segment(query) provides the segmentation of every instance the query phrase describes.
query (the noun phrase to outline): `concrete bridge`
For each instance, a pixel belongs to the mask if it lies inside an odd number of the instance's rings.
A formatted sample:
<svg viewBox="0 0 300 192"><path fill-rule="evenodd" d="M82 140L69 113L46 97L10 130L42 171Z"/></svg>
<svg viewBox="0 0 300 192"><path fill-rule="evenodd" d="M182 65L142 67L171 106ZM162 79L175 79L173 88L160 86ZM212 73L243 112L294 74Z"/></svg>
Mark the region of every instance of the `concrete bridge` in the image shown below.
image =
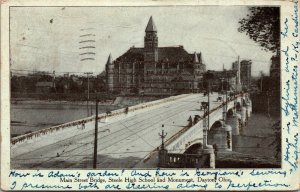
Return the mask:
<svg viewBox="0 0 300 192"><path fill-rule="evenodd" d="M209 163L201 161L201 166L205 164L209 167L214 167L214 155L212 145L214 144L218 146L220 151L230 151L232 147L231 143L231 134L239 134L240 125L244 124L251 113L251 102L247 102L244 95L237 96L239 111L234 109L234 100L227 101L227 105L221 101L217 101L218 95L215 93L210 95L210 117L209 124L205 122L206 128L202 123L207 121L207 112L204 116L204 111L200 110L201 102L207 101L207 97L200 94L185 94L145 103L129 107L128 113L123 109L116 110L109 113L98 115L98 155L97 168L119 168L148 167L157 167L160 159L161 139L158 134L163 130L167 133L165 140L165 152L175 154L183 154L197 144L202 150L194 159L200 156L208 157ZM52 127L17 137L11 139L11 168L92 168L95 119L95 115L94 116ZM224 119L226 113L228 118ZM172 160L176 161L175 156Z"/></svg>

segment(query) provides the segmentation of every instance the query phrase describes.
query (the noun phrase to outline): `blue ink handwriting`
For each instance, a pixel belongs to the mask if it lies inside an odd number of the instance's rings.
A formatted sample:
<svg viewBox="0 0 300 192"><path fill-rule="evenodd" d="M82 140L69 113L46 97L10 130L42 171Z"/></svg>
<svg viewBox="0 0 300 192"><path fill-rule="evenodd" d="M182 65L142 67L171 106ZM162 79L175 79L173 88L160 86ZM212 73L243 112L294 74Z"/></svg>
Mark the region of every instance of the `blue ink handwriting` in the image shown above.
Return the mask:
<svg viewBox="0 0 300 192"><path fill-rule="evenodd" d="M247 183L235 183L232 181L230 181L227 187L227 189L231 189L234 188L250 190L252 188L257 188L269 186L270 187L284 187L288 188L290 185L282 183L272 183L272 180L265 180L262 182L257 182L259 183L251 182L251 181Z"/></svg>
<svg viewBox="0 0 300 192"><path fill-rule="evenodd" d="M48 173L48 177L51 178L55 178L59 177L57 178L63 177L78 177L78 175L76 176L76 175L72 173L70 174L66 173L62 173L59 171L53 172L55 171L51 171Z"/></svg>
<svg viewBox="0 0 300 192"><path fill-rule="evenodd" d="M85 184L79 183L78 189L99 189L98 185L96 184L98 183L91 183Z"/></svg>
<svg viewBox="0 0 300 192"><path fill-rule="evenodd" d="M242 174L243 176L243 171L239 170L240 171L201 171L201 170L197 168L196 171L195 176L201 176L214 175L216 179L217 176L219 176L234 175L240 177Z"/></svg>
<svg viewBox="0 0 300 192"><path fill-rule="evenodd" d="M156 183L150 184L141 184L129 183L126 185L126 189L142 190L149 189L169 189L169 185L168 184L164 185L165 184L156 185Z"/></svg>
<svg viewBox="0 0 300 192"><path fill-rule="evenodd" d="M14 170L10 171L9 177L20 177L20 178L29 176L31 174L29 173L20 173Z"/></svg>
<svg viewBox="0 0 300 192"><path fill-rule="evenodd" d="M299 30L298 27L299 22L298 19L298 13L299 15L298 10L298 5L299 7L298 2L298 0L294 1L294 14L291 16L293 16L292 20L294 21L294 32L291 34L295 37L298 37Z"/></svg>
<svg viewBox="0 0 300 192"><path fill-rule="evenodd" d="M293 138L294 138L293 141L294 139L293 143L288 140L290 139L286 138L286 148L284 156L284 160L287 162L288 162L292 169L291 168L291 172L295 171L298 167L298 152L299 154L298 147L298 133L296 133Z"/></svg>
<svg viewBox="0 0 300 192"><path fill-rule="evenodd" d="M131 172L131 176L138 176L147 177L151 177L151 175L149 171L145 171L145 172L141 170L134 170Z"/></svg>
<svg viewBox="0 0 300 192"><path fill-rule="evenodd" d="M251 176L267 175L284 175L284 177L286 177L286 173L287 175L286 171L276 170L271 169L273 170L257 170L253 169L250 173Z"/></svg>
<svg viewBox="0 0 300 192"><path fill-rule="evenodd" d="M281 50L281 52L283 52L286 57L285 60L285 71L288 72L289 72L289 62L290 64L289 59L289 46L287 46L285 50Z"/></svg>
<svg viewBox="0 0 300 192"><path fill-rule="evenodd" d="M52 185L38 184L29 183L25 182L22 187L21 190L28 189L69 189L73 188L68 184L69 185L54 185L56 184Z"/></svg>
<svg viewBox="0 0 300 192"><path fill-rule="evenodd" d="M160 168L157 168L155 175L156 176L161 176L159 177L168 176L173 176L177 174L174 172L169 172L171 173L165 172L160 170Z"/></svg>
<svg viewBox="0 0 300 192"><path fill-rule="evenodd" d="M117 184L107 184L106 186L105 184L105 189L116 189L120 190L121 189L119 185Z"/></svg>
<svg viewBox="0 0 300 192"><path fill-rule="evenodd" d="M281 32L281 34L284 38L287 37L288 37L288 20L286 17L284 24L284 32Z"/></svg>
<svg viewBox="0 0 300 192"><path fill-rule="evenodd" d="M197 188L204 188L205 189L209 186L206 184L196 184L188 182L183 184L178 184L177 187L179 189L181 189L194 188L192 189Z"/></svg>
<svg viewBox="0 0 300 192"><path fill-rule="evenodd" d="M105 177L118 176L120 175L116 172L110 172L106 170L105 171L95 172L88 172L86 176L89 178L90 177L98 177L100 176Z"/></svg>

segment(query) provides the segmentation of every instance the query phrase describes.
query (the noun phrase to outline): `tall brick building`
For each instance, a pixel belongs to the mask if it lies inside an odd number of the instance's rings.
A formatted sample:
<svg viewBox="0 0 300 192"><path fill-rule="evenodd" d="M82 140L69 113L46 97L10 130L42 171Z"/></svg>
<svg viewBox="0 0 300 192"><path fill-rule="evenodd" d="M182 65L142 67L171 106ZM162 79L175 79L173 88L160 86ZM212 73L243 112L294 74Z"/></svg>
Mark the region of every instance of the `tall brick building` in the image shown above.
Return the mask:
<svg viewBox="0 0 300 192"><path fill-rule="evenodd" d="M275 78L280 79L280 55L278 54L273 56L272 55L271 60L270 73L270 77L275 79L277 79Z"/></svg>
<svg viewBox="0 0 300 192"><path fill-rule="evenodd" d="M251 86L251 69L252 61L250 60L242 60L240 64L241 64L241 78L242 88L245 90L250 90Z"/></svg>
<svg viewBox="0 0 300 192"><path fill-rule="evenodd" d="M123 93L127 94L132 93L139 93L147 95L169 95L181 93L199 92L202 88L203 75L207 69L203 62L201 53L188 53L183 46L167 47L159 47L158 44L157 29L151 16L145 30L144 47L132 47L126 52L115 60L113 62L111 55L109 57L106 64L106 72L107 90L111 92Z"/></svg>
<svg viewBox="0 0 300 192"><path fill-rule="evenodd" d="M232 63L232 69L237 71L240 70L240 81L242 90L250 90L251 86L251 69L252 61L250 60L242 60L240 63L240 69L238 69L238 61Z"/></svg>

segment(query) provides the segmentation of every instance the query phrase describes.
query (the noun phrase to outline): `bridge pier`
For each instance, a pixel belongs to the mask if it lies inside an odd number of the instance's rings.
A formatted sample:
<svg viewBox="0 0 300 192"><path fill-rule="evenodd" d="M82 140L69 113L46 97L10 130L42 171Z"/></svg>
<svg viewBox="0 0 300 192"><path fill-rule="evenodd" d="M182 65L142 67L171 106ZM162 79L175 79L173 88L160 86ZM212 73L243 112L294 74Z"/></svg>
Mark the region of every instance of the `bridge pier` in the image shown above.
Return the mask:
<svg viewBox="0 0 300 192"><path fill-rule="evenodd" d="M230 125L232 128L232 135L239 135L240 133L240 122L239 122L241 119L241 115L237 113L233 112L232 116L228 117L226 121L226 124Z"/></svg>
<svg viewBox="0 0 300 192"><path fill-rule="evenodd" d="M241 122L243 128L247 123L249 118L250 118L252 110L252 104L250 99L247 94L241 97L241 103L239 112L241 116Z"/></svg>
<svg viewBox="0 0 300 192"><path fill-rule="evenodd" d="M168 151L165 149L160 149L159 151L159 155L158 159L159 158L158 162L158 166L161 167L167 167L168 163L168 158L167 160L168 156Z"/></svg>
<svg viewBox="0 0 300 192"><path fill-rule="evenodd" d="M205 146L207 147L202 147L204 148L200 150L200 154L204 154L202 155L207 156L205 155L209 156L209 163L208 161L209 165L208 164L209 168L215 168L215 156L213 147L210 145Z"/></svg>
<svg viewBox="0 0 300 192"><path fill-rule="evenodd" d="M246 103L246 113L248 118L250 118L252 111L252 105L251 100L248 100Z"/></svg>
<svg viewBox="0 0 300 192"><path fill-rule="evenodd" d="M203 156L208 155L209 157L209 168L215 168L215 155L214 150L212 145L208 145L207 141L208 137L208 131L207 124L208 126L207 118L204 118L203 121L203 147L199 152L203 154L205 155Z"/></svg>
<svg viewBox="0 0 300 192"><path fill-rule="evenodd" d="M237 112L240 114L241 118L241 125L243 128L246 124L247 123L246 120L247 113L246 112L246 107L242 106L241 106L239 111Z"/></svg>
<svg viewBox="0 0 300 192"><path fill-rule="evenodd" d="M232 151L232 129L230 125L226 125L224 121L222 120L218 120L215 124L218 122L218 124L212 127L209 132L208 143L214 146L216 151Z"/></svg>
<svg viewBox="0 0 300 192"><path fill-rule="evenodd" d="M160 147L158 154L158 166L161 167L170 168L175 167L180 168L195 168L193 167L202 168L215 168L215 152L213 146L207 144L207 118L203 118L203 129L199 129L199 116L194 119L195 124L190 126L196 126L199 131L196 135L200 136L192 145L188 142L189 147L185 146L185 152L183 153L179 152L175 153L169 153L167 149L163 148L164 144ZM180 143L187 145L184 141ZM190 123L193 120L190 118ZM201 134L203 136L201 139ZM201 141L203 138L203 142ZM162 136L163 134L159 135ZM169 148L172 149L172 147Z"/></svg>

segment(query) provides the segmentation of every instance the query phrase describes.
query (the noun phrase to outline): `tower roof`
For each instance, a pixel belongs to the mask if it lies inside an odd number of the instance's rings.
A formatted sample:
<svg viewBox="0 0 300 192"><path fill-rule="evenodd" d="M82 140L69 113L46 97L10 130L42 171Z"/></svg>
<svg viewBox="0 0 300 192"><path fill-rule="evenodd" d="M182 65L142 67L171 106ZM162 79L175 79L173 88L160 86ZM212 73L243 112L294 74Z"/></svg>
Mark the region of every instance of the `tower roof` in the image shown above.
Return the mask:
<svg viewBox="0 0 300 192"><path fill-rule="evenodd" d="M202 55L201 51L199 54L199 61L202 65L203 64Z"/></svg>
<svg viewBox="0 0 300 192"><path fill-rule="evenodd" d="M147 26L145 30L145 32L157 32L157 29L153 20L152 16L151 16L148 22Z"/></svg>
<svg viewBox="0 0 300 192"><path fill-rule="evenodd" d="M108 64L112 64L112 57L110 52L106 65L107 64L108 66Z"/></svg>
<svg viewBox="0 0 300 192"><path fill-rule="evenodd" d="M195 63L199 63L199 61L197 53L195 51L194 56L193 62Z"/></svg>

